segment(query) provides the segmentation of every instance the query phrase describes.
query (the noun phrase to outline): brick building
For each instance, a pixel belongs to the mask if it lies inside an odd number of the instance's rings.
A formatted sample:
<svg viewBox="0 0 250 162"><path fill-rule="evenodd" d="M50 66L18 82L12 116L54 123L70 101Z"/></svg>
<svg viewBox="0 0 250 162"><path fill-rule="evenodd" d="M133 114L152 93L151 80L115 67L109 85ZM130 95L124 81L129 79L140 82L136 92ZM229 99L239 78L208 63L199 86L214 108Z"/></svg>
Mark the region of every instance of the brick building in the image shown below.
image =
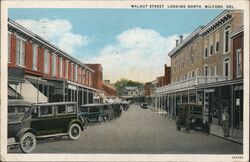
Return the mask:
<svg viewBox="0 0 250 162"><path fill-rule="evenodd" d="M201 26L194 30L184 41L182 36L176 42L176 47L167 54L171 57L171 62L172 66L171 71L171 84L157 89L157 100L156 98L157 107L161 108L161 111L166 111L169 117L174 119L176 117L177 107L178 103L192 102L203 103L204 120L211 124L211 132L218 135L222 135L221 122L221 114L223 109L227 109L230 114L230 124L231 136L237 136L237 138L242 138L243 116L243 41L243 13L239 10L225 10L219 15L205 26Z"/></svg>
<svg viewBox="0 0 250 162"><path fill-rule="evenodd" d="M93 102L93 95L100 90L93 87L93 70L78 60L74 58L54 45L32 32L10 19L8 19L8 95L8 99L23 99L32 102L48 102L71 101L78 102L79 105L85 104Z"/></svg>
<svg viewBox="0 0 250 162"><path fill-rule="evenodd" d="M104 93L104 96L110 96L108 97L115 96L116 96L116 88L108 81L103 80L103 68L101 64L84 64L86 65L92 69L94 70L93 75L93 87L99 90L100 90L101 93Z"/></svg>

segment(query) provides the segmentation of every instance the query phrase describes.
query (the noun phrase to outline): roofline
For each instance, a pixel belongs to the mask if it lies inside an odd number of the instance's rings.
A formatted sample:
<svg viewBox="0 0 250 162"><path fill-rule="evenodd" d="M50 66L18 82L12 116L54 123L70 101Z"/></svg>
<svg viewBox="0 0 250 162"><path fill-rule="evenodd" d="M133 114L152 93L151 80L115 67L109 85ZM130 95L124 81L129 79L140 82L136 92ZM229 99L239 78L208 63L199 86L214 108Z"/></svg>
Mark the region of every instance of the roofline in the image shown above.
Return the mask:
<svg viewBox="0 0 250 162"><path fill-rule="evenodd" d="M229 10L225 10L223 11L217 16L207 24L206 24L204 28L202 29L201 34L203 33L208 29L215 23L223 17L229 13L231 13L231 11Z"/></svg>
<svg viewBox="0 0 250 162"><path fill-rule="evenodd" d="M83 63L78 60L72 56L71 56L67 53L51 43L46 40L40 36L32 32L26 28L21 25L17 23L13 20L9 18L8 19L8 25L9 25L15 28L20 30L22 32L31 37L35 39L41 43L46 45L50 48L56 52L60 53L63 56L80 65L84 67L89 70L89 71L94 72L94 70L87 66Z"/></svg>
<svg viewBox="0 0 250 162"><path fill-rule="evenodd" d="M230 37L232 38L239 34L244 32L244 26L243 25L241 26L229 34Z"/></svg>
<svg viewBox="0 0 250 162"><path fill-rule="evenodd" d="M205 26L200 26L194 30L188 37L183 40L183 42L178 45L172 50L168 53L168 56L172 57L175 53L176 54L177 51L182 47L190 40L197 34L199 34L199 33L203 28Z"/></svg>

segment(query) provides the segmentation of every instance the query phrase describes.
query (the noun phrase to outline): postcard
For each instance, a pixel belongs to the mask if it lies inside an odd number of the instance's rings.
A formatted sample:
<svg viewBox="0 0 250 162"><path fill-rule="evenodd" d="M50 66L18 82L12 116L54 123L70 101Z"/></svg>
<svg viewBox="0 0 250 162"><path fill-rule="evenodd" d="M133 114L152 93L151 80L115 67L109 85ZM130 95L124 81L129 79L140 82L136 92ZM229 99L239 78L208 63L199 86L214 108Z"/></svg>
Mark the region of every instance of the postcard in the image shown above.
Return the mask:
<svg viewBox="0 0 250 162"><path fill-rule="evenodd" d="M202 1L198 0L190 1L104 1L37 1L22 0L24 1L1 1L1 121L1 140L0 155L1 161L228 161L249 161L249 2L244 0L236 1Z"/></svg>

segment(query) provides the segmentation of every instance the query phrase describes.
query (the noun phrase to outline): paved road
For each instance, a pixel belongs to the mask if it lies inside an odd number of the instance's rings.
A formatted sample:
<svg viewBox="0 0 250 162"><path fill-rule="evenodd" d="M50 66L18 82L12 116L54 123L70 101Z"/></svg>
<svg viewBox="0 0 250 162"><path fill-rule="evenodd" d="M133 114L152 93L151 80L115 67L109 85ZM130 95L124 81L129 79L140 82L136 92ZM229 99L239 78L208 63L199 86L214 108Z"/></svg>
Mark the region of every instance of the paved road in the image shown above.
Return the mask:
<svg viewBox="0 0 250 162"><path fill-rule="evenodd" d="M118 153L120 154L129 153L170 154L235 154L242 153L243 149L242 145L230 141L211 135L207 135L199 132L191 131L189 134L184 131L176 131L175 123L173 121L158 115L153 111L149 109L141 109L138 105L133 105L125 112L123 112L121 117L110 122L99 125L97 124L93 124L86 129L81 135L80 139L76 141L71 141L66 137L59 139L48 139L39 141L34 153L114 153ZM9 152L20 152L20 149L14 149Z"/></svg>

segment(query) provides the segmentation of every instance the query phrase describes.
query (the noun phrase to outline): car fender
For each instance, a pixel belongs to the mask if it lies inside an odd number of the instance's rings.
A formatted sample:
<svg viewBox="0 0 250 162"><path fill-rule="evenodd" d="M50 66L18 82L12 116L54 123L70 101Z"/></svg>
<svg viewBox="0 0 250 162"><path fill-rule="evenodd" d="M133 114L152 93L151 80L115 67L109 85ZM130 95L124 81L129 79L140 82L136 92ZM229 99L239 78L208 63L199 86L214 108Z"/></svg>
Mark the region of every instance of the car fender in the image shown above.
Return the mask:
<svg viewBox="0 0 250 162"><path fill-rule="evenodd" d="M69 123L67 131L68 130L69 130L71 125L75 123L79 125L80 125L82 132L84 130L84 126L82 122L80 120L76 119L74 120L73 120Z"/></svg>
<svg viewBox="0 0 250 162"><path fill-rule="evenodd" d="M37 135L37 131L34 129L28 128L24 128L26 129L23 129L17 133L16 137L15 137L17 141L19 141L23 134L27 132L31 132L32 133L36 136Z"/></svg>

